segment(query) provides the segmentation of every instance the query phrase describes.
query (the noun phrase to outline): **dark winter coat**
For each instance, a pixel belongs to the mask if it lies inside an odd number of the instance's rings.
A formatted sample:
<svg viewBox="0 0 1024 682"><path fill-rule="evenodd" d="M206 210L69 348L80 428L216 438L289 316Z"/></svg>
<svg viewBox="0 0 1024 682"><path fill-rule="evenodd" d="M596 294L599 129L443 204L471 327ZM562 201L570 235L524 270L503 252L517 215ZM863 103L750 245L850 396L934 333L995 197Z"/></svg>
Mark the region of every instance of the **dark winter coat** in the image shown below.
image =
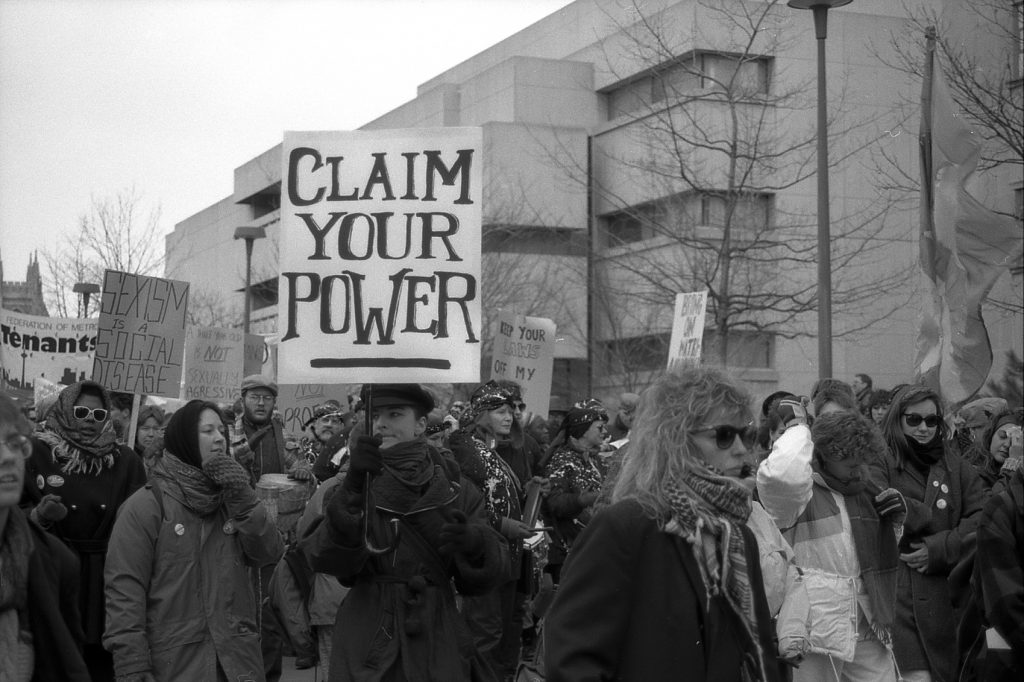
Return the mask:
<svg viewBox="0 0 1024 682"><path fill-rule="evenodd" d="M900 671L931 670L933 682L951 682L956 679L958 651L956 640L956 623L947 579L951 571L975 543L977 526L987 495L984 483L970 464L948 451L923 476L911 464L898 462L893 454L889 453L884 461L889 483L903 494L909 509L900 546L901 553L909 553L913 544L924 542L928 549L928 566L923 574L901 561L897 581L896 625L894 631L894 651Z"/></svg>
<svg viewBox="0 0 1024 682"><path fill-rule="evenodd" d="M652 682L683 679L722 682L740 682L740 663L747 654L740 647L742 624L721 597L708 598L693 551L682 537L663 532L635 501L623 501L600 511L579 537L564 566L561 581L545 625L545 661L547 682L612 680ZM747 527L743 527L750 583L756 602L761 647L771 664L777 647L763 590L756 540ZM778 669L769 665L767 680L780 680Z"/></svg>
<svg viewBox="0 0 1024 682"><path fill-rule="evenodd" d="M392 509L372 501L368 532L372 545L392 550L377 556L369 554L362 537L362 498L339 485L335 494L345 496L343 519L326 517L300 541L314 571L332 575L351 589L339 609L334 629L331 668L332 682L404 680L411 682L459 682L477 679L471 664L477 655L471 634L457 611L452 583L461 594L474 595L492 590L506 574L509 559L505 540L487 524L482 494L453 468L435 466L434 477L416 501L406 508ZM445 510L460 510L484 532L485 548L479 556L443 556L437 550ZM389 484L387 473L373 481L374 492Z"/></svg>
<svg viewBox="0 0 1024 682"><path fill-rule="evenodd" d="M29 559L27 595L30 606L28 611L34 646L34 682L89 682L90 676L81 655L80 648L82 637L78 590L79 564L74 554L58 540L30 520L29 527L34 549ZM10 513L21 513L18 509Z"/></svg>
<svg viewBox="0 0 1024 682"><path fill-rule="evenodd" d="M245 516L229 520L224 507L202 518L185 505L182 493L163 479L156 479L152 486L161 486L160 494L151 486L139 491L122 506L111 540L106 569L106 603L108 615L104 646L112 652L117 675L151 671L157 680L214 680L218 665L230 679L262 679L262 659L257 621L257 600L251 589L248 567L272 565L285 550L279 532L261 503Z"/></svg>
<svg viewBox="0 0 1024 682"><path fill-rule="evenodd" d="M104 589L103 576L105 556L118 509L133 493L146 483L146 473L142 459L126 446L119 446L113 466L98 473L63 473L47 444L34 439L33 454L26 464L24 506L34 506L46 494L59 495L68 512L65 518L49 526L48 530L59 538L74 551L80 563L80 608L86 644L99 644L103 635L104 623Z"/></svg>

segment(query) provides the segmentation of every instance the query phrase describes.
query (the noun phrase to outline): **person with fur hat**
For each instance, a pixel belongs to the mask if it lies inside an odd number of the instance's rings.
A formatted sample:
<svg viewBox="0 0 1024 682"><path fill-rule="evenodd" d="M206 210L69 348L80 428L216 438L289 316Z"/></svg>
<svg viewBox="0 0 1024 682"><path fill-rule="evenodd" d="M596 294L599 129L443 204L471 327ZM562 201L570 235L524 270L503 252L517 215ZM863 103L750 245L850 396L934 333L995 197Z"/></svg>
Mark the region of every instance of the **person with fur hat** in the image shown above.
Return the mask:
<svg viewBox="0 0 1024 682"><path fill-rule="evenodd" d="M259 607L247 577L247 567L271 566L284 552L282 537L249 482L247 471L229 454L223 417L215 403L193 399L174 413L167 425L163 441L164 451L151 468L150 485L136 492L124 505L113 528L105 571L106 631L102 642L112 653L118 682L175 682L181 680L264 680L258 622Z"/></svg>
<svg viewBox="0 0 1024 682"><path fill-rule="evenodd" d="M112 658L101 644L104 620L103 599L103 570L106 550L118 509L147 480L143 462L130 448L118 444L110 418L111 400L105 388L98 383L86 380L64 387L49 412L44 430L36 434L32 456L27 463L23 508L31 508L31 518L62 540L75 552L80 563L80 588L82 625L85 636L83 653L93 679L113 678Z"/></svg>
<svg viewBox="0 0 1024 682"><path fill-rule="evenodd" d="M592 517L594 504L598 501L606 472L602 458L598 454L607 437L608 413L597 400L578 401L568 412L546 455L543 471L549 480L550 490L544 502L544 514L554 527L547 569L557 582L559 568L573 542Z"/></svg>
<svg viewBox="0 0 1024 682"><path fill-rule="evenodd" d="M758 469L756 482L760 500L791 546L803 577L789 590L778 619L779 651L785 658L799 664L793 674L794 682L836 679L849 682L898 680L892 649L896 584L899 560L897 543L907 511L906 501L895 488L880 489L868 481L867 465L886 447L877 427L854 409L823 413L808 429L804 407L798 399L783 399L775 409L786 430L775 440L771 452Z"/></svg>
<svg viewBox="0 0 1024 682"><path fill-rule="evenodd" d="M506 386L492 380L477 387L472 393L470 403L459 419L461 428L450 437L449 444L462 472L484 493L487 516L493 528L502 534L509 545L510 561L506 578L498 588L486 594L465 599L463 613L475 634L478 648L502 680L513 675L518 664L525 597L521 600L516 591L523 560L523 541L536 532L522 520L522 505L525 500L524 479L515 472L508 460L497 451L499 440L509 441L516 424L517 394ZM517 462L524 476L531 470L524 457Z"/></svg>
<svg viewBox="0 0 1024 682"><path fill-rule="evenodd" d="M339 608L334 628L330 665L332 682L403 680L455 682L489 678L490 668L476 652L473 636L455 605L455 591L464 596L481 595L493 589L507 576L509 558L506 543L487 521L485 498L474 485L459 473L457 464L429 445L424 438L428 413L434 408L434 398L418 384L376 384L363 386L362 399L371 417L371 433L358 436L350 446L349 469L324 503L324 518L300 542L313 570L331 575L351 589Z"/></svg>

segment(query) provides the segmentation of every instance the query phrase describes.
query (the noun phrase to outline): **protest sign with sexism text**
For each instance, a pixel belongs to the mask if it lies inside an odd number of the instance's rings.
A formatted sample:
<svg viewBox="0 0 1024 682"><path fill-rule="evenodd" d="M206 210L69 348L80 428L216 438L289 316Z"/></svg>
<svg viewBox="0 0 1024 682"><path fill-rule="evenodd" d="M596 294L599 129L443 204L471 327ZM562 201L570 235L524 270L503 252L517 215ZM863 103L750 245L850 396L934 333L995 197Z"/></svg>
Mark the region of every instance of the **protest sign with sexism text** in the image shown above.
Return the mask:
<svg viewBox="0 0 1024 682"><path fill-rule="evenodd" d="M280 251L278 377L280 383L471 382L479 380L481 213L480 128L440 128L354 132L287 132L284 137Z"/></svg>

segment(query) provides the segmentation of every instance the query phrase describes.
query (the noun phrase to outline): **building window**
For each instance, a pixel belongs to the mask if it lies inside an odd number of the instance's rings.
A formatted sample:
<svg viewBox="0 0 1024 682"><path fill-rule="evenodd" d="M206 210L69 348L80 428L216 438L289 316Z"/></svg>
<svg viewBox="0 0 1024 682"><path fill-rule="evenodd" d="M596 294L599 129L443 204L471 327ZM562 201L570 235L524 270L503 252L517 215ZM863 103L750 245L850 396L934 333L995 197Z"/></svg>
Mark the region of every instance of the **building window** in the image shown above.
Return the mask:
<svg viewBox="0 0 1024 682"><path fill-rule="evenodd" d="M667 362L667 352L670 336L667 332L640 336L615 339L600 342L599 346L604 366L609 373L616 373L665 369Z"/></svg>
<svg viewBox="0 0 1024 682"><path fill-rule="evenodd" d="M733 208L731 226L732 234L741 238L744 233L752 234L770 228L772 221L772 210L774 195L765 193L742 193L730 195L722 191L687 192L606 214L598 217L598 224L604 247L608 248L652 239L658 236L673 236L682 237L699 227L724 229L726 210L731 201Z"/></svg>
<svg viewBox="0 0 1024 682"><path fill-rule="evenodd" d="M278 278L272 278L251 285L252 305L252 310L258 310L277 305L278 301Z"/></svg>
<svg viewBox="0 0 1024 682"><path fill-rule="evenodd" d="M629 114L639 113L653 105L670 104L682 97L700 97L716 92L728 92L732 99L755 99L769 91L771 63L770 57L697 51L685 54L676 60L654 68L605 91L608 121Z"/></svg>
<svg viewBox="0 0 1024 682"><path fill-rule="evenodd" d="M759 369L769 369L773 367L774 345L774 335L767 332L733 330L728 333L727 365L731 367ZM702 357L706 360L717 359L718 331L711 329L705 329L702 342Z"/></svg>

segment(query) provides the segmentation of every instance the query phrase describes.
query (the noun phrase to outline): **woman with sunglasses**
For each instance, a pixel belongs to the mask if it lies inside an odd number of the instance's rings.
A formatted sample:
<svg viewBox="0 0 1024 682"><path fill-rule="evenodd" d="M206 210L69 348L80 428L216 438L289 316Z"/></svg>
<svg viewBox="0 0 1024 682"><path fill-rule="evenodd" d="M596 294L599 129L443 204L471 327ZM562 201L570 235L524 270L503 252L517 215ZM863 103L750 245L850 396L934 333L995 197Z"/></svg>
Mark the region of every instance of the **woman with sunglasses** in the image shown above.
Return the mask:
<svg viewBox="0 0 1024 682"><path fill-rule="evenodd" d="M887 457L877 464L886 471L880 472L905 498L908 510L901 542L893 648L900 671L908 682L927 680L942 682L955 680L958 666L954 616L947 580L948 575L974 541L978 520L986 499L984 484L971 465L957 455L949 445L947 426L943 419L940 396L925 386L906 385L896 392L882 425L888 448Z"/></svg>
<svg viewBox="0 0 1024 682"><path fill-rule="evenodd" d="M751 508L751 492L739 481L749 460L747 444L752 442L750 398L746 391L720 371L702 366L667 371L642 393L630 436L630 448L614 490L612 504L597 513L578 538L565 563L561 583L546 619L545 642L546 679L550 681L587 680L656 680L683 679L728 682L781 679L774 659L774 632L763 590L756 540L745 524Z"/></svg>
<svg viewBox="0 0 1024 682"><path fill-rule="evenodd" d="M48 414L44 430L36 434L36 446L26 468L24 504L32 508L31 517L65 542L77 555L80 562L80 608L85 639L84 656L93 679L113 679L112 658L101 645L104 623L103 573L106 551L118 507L147 481L142 459L126 446L118 444L110 416L111 400L105 388L94 381L82 381L63 388Z"/></svg>

